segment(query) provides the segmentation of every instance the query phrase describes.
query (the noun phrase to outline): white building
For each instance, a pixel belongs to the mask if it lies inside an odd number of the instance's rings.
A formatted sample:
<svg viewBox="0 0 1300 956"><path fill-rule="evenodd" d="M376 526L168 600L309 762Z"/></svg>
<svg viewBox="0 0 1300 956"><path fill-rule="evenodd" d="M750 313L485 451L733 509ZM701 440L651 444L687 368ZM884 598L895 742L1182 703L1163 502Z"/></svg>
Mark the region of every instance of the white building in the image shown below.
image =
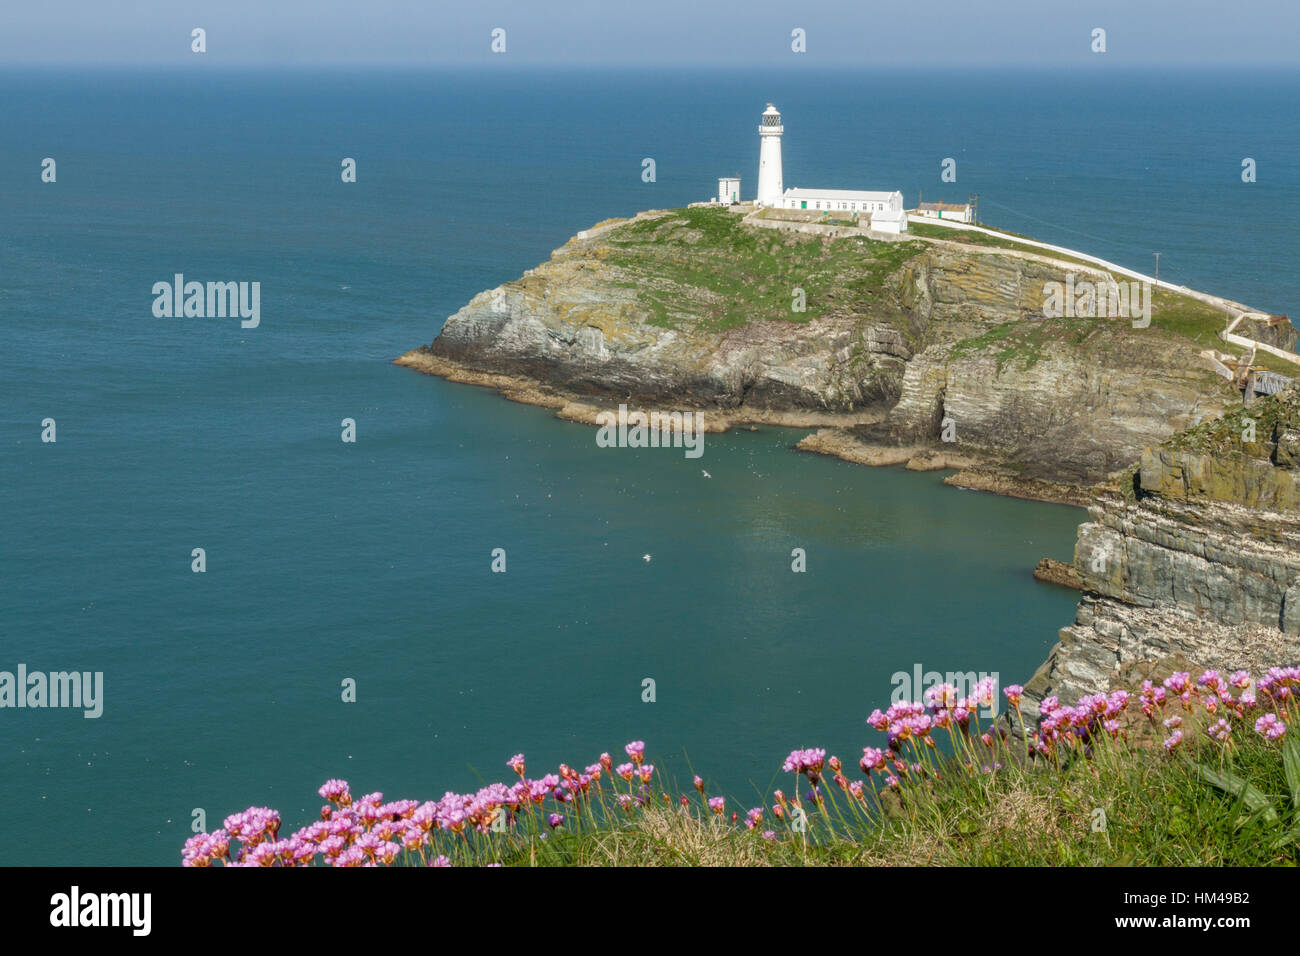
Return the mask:
<svg viewBox="0 0 1300 956"><path fill-rule="evenodd" d="M903 198L900 191L869 191L818 189L784 189L783 182L781 139L784 131L780 112L769 102L761 117L759 169L756 205L782 209L845 214L842 218L854 219L869 226L872 231L899 234L907 231L907 216L903 208ZM730 205L740 201L740 177L719 177L717 198L712 201Z"/></svg>
<svg viewBox="0 0 1300 956"><path fill-rule="evenodd" d="M760 138L760 151L757 196L757 204L761 206L780 206L783 189L783 180L781 146L781 138L783 131L781 116L773 104L768 103L766 109L762 115L759 128Z"/></svg>
<svg viewBox="0 0 1300 956"><path fill-rule="evenodd" d="M971 204L953 204L940 202L921 202L918 207L918 215L928 218L969 223L974 222L974 211Z"/></svg>
<svg viewBox="0 0 1300 956"><path fill-rule="evenodd" d="M814 189L792 188L784 191L779 207L787 209L826 212L834 214L844 214L843 218L852 218L855 213L859 219L867 215L870 219L870 228L874 231L893 233L907 232L907 221L901 192Z"/></svg>

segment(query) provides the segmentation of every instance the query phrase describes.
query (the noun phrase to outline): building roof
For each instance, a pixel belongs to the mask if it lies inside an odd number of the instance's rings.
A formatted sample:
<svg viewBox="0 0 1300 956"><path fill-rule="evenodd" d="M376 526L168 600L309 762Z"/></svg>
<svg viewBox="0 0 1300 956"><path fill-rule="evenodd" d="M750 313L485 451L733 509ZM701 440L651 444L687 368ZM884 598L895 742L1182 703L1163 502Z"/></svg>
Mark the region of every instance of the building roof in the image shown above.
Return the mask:
<svg viewBox="0 0 1300 956"><path fill-rule="evenodd" d="M784 197L795 199L806 199L813 198L840 201L863 201L886 202L896 196L902 197L900 191L872 191L794 188L787 188L784 192Z"/></svg>
<svg viewBox="0 0 1300 956"><path fill-rule="evenodd" d="M959 204L945 203L941 201L939 202L923 202L919 204L919 209L929 211L940 211L963 212L970 208L970 204Z"/></svg>

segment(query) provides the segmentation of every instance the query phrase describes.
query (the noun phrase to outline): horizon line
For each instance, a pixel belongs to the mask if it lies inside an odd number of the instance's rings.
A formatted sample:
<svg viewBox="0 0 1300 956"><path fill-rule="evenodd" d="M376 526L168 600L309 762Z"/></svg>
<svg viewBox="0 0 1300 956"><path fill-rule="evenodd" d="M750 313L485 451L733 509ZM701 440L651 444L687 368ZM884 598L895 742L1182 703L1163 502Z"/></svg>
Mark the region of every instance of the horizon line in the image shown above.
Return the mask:
<svg viewBox="0 0 1300 956"><path fill-rule="evenodd" d="M197 69L233 69L251 71L293 71L363 69L394 69L428 71L451 69L514 70L551 70L557 72L575 72L591 70L626 71L646 69L701 72L726 72L757 69L790 72L922 72L1048 70L1064 72L1094 70L1099 73L1124 71L1148 73L1171 69L1194 70L1199 72L1281 70L1300 72L1300 61L1217 61L1209 63L1202 60L1136 61L1093 65L1088 59L1003 62L992 61L894 62L875 61L865 64L848 61L807 64L760 62L709 63L648 61L564 62L513 59L507 62L485 57L471 60L444 61L394 60L286 61L271 63L252 60L205 59ZM36 68L128 69L137 70L188 68L194 62L192 56L144 62L125 60L33 60L0 62L0 73Z"/></svg>

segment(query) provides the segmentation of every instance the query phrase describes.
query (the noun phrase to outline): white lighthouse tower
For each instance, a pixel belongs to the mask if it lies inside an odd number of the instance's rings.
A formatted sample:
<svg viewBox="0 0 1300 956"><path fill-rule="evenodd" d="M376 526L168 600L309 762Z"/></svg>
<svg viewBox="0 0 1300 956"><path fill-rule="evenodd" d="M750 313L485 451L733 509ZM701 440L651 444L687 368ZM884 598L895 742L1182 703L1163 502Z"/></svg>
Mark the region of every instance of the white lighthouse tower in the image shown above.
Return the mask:
<svg viewBox="0 0 1300 956"><path fill-rule="evenodd" d="M757 196L756 201L759 206L780 207L783 193L781 138L783 131L780 112L769 102L762 115L759 129L760 137L760 151Z"/></svg>

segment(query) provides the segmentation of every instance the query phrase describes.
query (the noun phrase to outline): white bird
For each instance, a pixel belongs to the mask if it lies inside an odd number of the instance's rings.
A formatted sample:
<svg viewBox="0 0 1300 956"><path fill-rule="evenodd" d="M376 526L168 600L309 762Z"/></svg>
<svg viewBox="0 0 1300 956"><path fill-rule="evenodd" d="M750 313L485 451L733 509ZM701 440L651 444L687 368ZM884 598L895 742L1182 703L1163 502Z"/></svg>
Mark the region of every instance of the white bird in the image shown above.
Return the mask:
<svg viewBox="0 0 1300 956"><path fill-rule="evenodd" d="M706 470L702 470L702 475L707 478L711 478L712 477L708 471Z"/></svg>
<svg viewBox="0 0 1300 956"><path fill-rule="evenodd" d="M647 553L647 554L643 555L643 561L647 562L647 563L651 561L651 555Z"/></svg>

